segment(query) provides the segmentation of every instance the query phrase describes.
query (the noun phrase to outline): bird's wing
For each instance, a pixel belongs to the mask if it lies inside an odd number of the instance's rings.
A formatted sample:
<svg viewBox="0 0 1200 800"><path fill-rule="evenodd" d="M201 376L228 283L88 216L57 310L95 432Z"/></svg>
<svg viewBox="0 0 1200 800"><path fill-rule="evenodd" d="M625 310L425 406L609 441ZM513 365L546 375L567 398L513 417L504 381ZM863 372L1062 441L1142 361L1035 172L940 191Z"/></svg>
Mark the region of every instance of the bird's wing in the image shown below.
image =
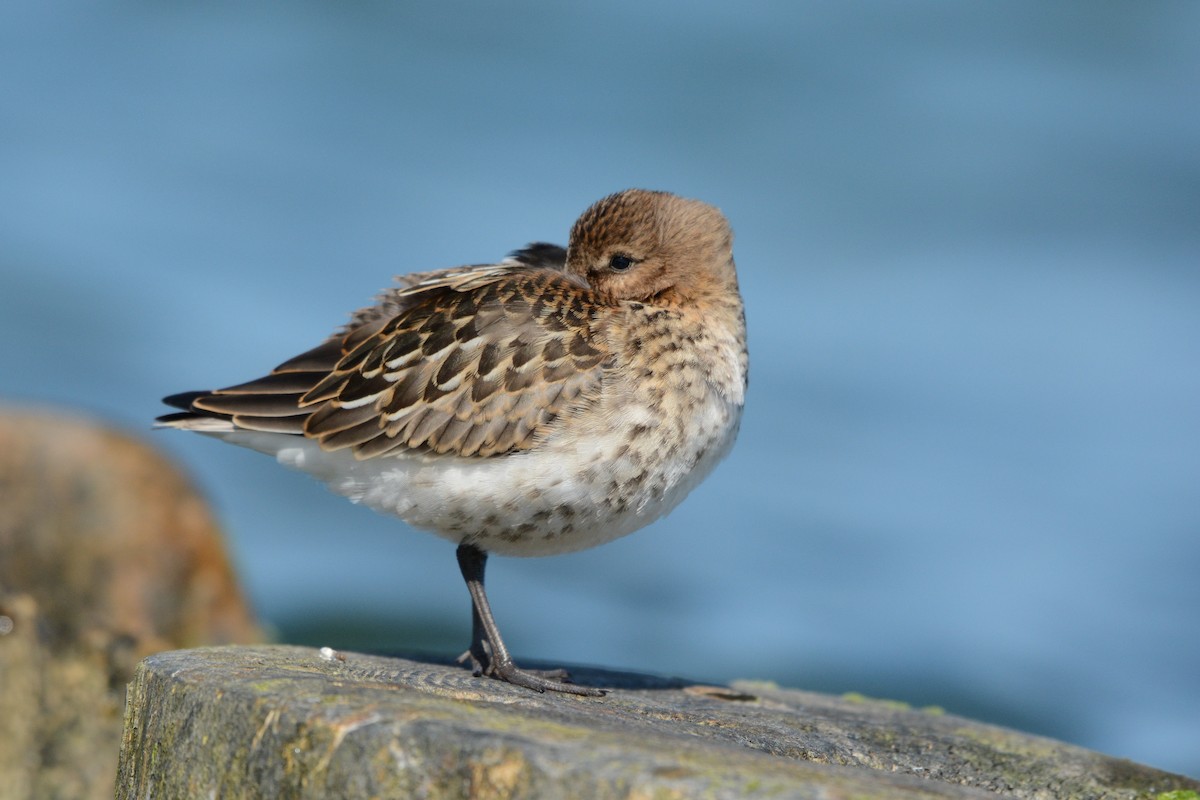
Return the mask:
<svg viewBox="0 0 1200 800"><path fill-rule="evenodd" d="M461 288L472 280L486 279L496 274L511 272L514 267L543 268L564 272L566 262L566 249L558 245L542 242L534 242L509 254L504 261L497 264L471 265L425 272L411 273L395 277L396 285L385 290L376 298L374 303L354 313L349 323L339 331L336 337L376 320L393 317L409 307L423 292L440 288Z"/></svg>
<svg viewBox="0 0 1200 800"><path fill-rule="evenodd" d="M598 397L609 352L601 331L602 300L558 269L531 266L519 260L501 264L424 274L385 295L372 309L359 312L349 326L313 350L287 361L262 379L209 393L191 393L167 398L194 415L225 417L235 428L297 434L318 440L325 449L351 448L359 459L371 458L408 451L483 457L532 448L554 428L555 421Z"/></svg>

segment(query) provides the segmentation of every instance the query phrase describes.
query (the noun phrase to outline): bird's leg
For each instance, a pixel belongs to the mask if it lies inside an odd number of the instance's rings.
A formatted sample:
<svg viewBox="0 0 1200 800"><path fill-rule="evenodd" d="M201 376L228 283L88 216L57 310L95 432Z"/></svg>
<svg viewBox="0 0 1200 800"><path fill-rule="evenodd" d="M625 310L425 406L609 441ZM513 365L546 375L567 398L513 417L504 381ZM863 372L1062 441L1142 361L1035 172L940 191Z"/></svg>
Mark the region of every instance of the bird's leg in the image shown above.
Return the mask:
<svg viewBox="0 0 1200 800"><path fill-rule="evenodd" d="M517 668L502 639L491 611L484 587L487 553L474 545L464 543L458 546L457 558L461 572L472 599L473 612L472 639L469 649L459 660L470 660L476 675L485 675L541 692L546 690L589 696L600 696L605 693L601 690L560 682L568 677L562 670L543 675Z"/></svg>
<svg viewBox="0 0 1200 800"><path fill-rule="evenodd" d="M489 671L490 660L489 647L479 613L472 601L472 636L470 645L467 651L460 655L457 660L460 664L469 661L476 677L482 676Z"/></svg>

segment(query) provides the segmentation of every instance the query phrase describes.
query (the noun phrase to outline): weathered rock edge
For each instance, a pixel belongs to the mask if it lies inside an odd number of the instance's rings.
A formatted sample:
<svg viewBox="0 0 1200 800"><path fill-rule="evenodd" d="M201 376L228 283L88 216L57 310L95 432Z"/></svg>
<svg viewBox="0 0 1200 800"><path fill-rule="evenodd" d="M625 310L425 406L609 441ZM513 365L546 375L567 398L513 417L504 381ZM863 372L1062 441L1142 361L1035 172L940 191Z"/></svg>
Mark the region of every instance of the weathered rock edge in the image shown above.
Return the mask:
<svg viewBox="0 0 1200 800"><path fill-rule="evenodd" d="M578 682L612 689L601 699L535 693L472 675L454 665L286 646L211 648L160 653L142 661L129 687L116 798L223 797L639 797L643 796L929 798L1029 797L1034 798L1151 798L1169 790L1200 790L1200 782L1064 744L944 714L899 708L893 703L832 697L744 681L720 688L661 678L587 669L575 670Z"/></svg>

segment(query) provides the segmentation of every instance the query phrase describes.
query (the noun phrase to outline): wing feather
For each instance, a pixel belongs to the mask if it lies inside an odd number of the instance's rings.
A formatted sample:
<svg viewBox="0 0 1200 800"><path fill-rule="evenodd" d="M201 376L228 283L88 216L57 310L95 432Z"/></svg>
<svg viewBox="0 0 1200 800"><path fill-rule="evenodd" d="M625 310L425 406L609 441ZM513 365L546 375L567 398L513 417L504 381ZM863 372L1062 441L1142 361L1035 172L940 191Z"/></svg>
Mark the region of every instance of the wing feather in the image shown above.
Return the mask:
<svg viewBox="0 0 1200 800"><path fill-rule="evenodd" d="M177 404L197 415L229 419L235 427L308 436L330 450L351 448L358 459L375 458L406 451L474 457L487 457L532 448L555 428L556 421L598 398L609 354L599 323L605 301L563 271L555 259L561 249L539 244L546 249L519 251L508 262L407 276L400 286L380 296L375 306L356 312L348 326L316 347L285 362L265 377L217 391L174 396Z"/></svg>

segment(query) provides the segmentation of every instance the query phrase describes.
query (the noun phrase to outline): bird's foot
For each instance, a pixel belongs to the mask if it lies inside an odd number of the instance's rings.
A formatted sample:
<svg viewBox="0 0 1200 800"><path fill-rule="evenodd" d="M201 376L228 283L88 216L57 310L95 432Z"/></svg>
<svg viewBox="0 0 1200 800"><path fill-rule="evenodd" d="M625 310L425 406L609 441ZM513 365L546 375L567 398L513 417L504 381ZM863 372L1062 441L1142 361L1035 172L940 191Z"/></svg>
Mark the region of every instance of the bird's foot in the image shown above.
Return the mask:
<svg viewBox="0 0 1200 800"><path fill-rule="evenodd" d="M491 677L540 692L550 691L583 696L597 697L606 695L603 690L569 683L570 674L564 669L544 670L526 670L519 668L510 660L492 664L487 673Z"/></svg>
<svg viewBox="0 0 1200 800"><path fill-rule="evenodd" d="M458 664L469 664L475 677L479 677L483 675L487 669L487 664L489 660L486 653L478 654L472 649L469 649L456 658Z"/></svg>
<svg viewBox="0 0 1200 800"><path fill-rule="evenodd" d="M457 659L459 663L470 663L473 673L477 677L486 676L539 692L551 691L576 695L597 697L606 695L604 690L570 684L570 673L564 669L540 670L528 670L519 668L511 659L493 662L487 653L477 653L469 649Z"/></svg>

